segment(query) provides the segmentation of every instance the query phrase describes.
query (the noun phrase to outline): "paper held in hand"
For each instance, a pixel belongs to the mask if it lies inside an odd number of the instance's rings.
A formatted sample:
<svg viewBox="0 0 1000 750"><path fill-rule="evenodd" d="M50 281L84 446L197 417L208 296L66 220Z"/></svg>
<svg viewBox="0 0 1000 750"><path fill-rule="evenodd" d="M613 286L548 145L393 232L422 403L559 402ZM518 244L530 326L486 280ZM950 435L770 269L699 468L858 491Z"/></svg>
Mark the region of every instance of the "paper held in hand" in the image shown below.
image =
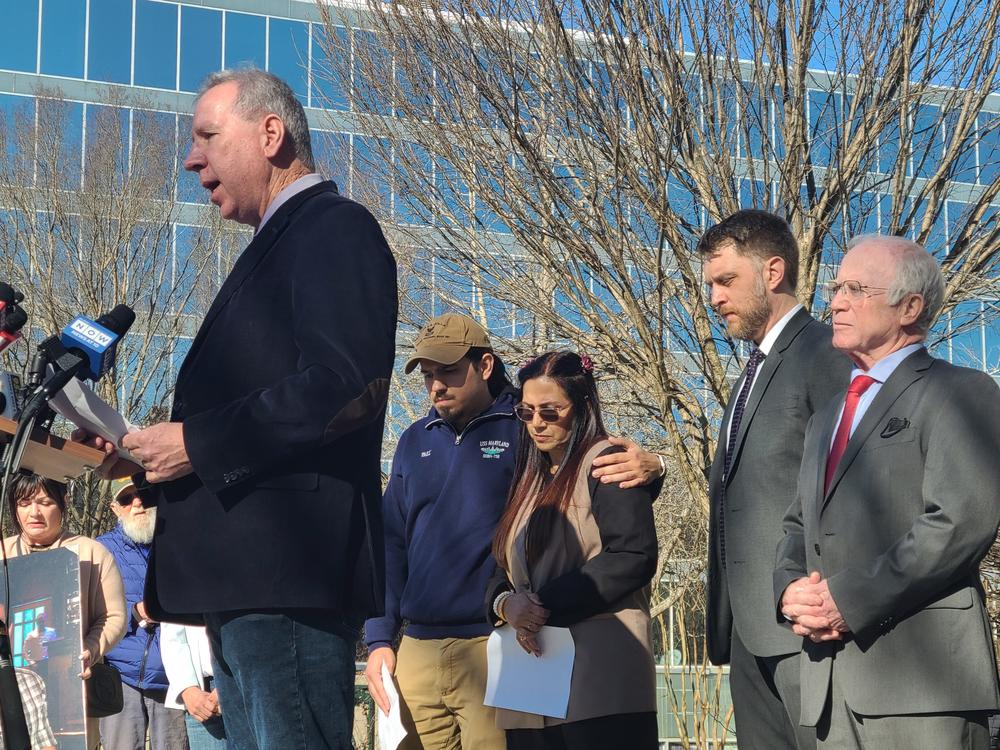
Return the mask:
<svg viewBox="0 0 1000 750"><path fill-rule="evenodd" d="M403 725L401 717L400 698L392 676L389 672L387 666L383 663L381 668L382 684L390 703L390 710L388 716L383 713L381 709L376 707L377 721L377 741L379 750L395 750L406 736L407 732Z"/></svg>
<svg viewBox="0 0 1000 750"><path fill-rule="evenodd" d="M536 657L524 651L517 642L515 629L508 624L492 632L487 643L488 673L484 704L491 706L563 719L566 717L575 655L575 645L569 629L545 626L540 629L538 640L542 656Z"/></svg>
<svg viewBox="0 0 1000 750"><path fill-rule="evenodd" d="M76 426L101 437L117 446L126 433L138 429L116 410L108 404L87 385L78 379L73 377L65 387L50 400L52 409ZM118 446L117 451L120 456L131 459L131 454Z"/></svg>

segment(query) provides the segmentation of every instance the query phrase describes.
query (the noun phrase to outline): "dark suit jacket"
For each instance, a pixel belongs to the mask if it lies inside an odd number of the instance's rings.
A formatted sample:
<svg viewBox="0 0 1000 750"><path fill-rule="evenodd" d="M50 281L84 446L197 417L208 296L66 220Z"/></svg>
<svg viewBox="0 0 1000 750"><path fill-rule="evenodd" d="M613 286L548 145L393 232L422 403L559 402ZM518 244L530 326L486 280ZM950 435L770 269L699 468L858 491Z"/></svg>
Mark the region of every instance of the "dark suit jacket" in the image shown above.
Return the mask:
<svg viewBox="0 0 1000 750"><path fill-rule="evenodd" d="M774 546L781 537L781 520L794 498L806 424L812 415L847 385L851 360L831 347L832 330L802 309L790 319L760 367L741 422L726 488L725 511L726 568L722 565L717 525L722 497L727 428L738 393L738 380L726 409L709 478L710 514L707 633L709 657L715 665L729 662L733 623L749 652L762 657L799 652L801 639L774 622L771 582Z"/></svg>
<svg viewBox="0 0 1000 750"><path fill-rule="evenodd" d="M852 710L869 716L993 710L998 706L997 676L990 628L979 578L979 563L994 541L1000 521L1000 391L988 374L938 361L922 349L907 357L881 387L850 439L826 493L823 489L826 462L844 393L814 417L807 431L797 499L784 520L785 535L778 546L772 606L777 606L788 583L816 569L828 580L831 594L851 631L843 644L803 642L801 724L815 725L826 701L834 652L843 693Z"/></svg>
<svg viewBox="0 0 1000 750"><path fill-rule="evenodd" d="M301 192L282 205L242 253L211 306L178 375L171 420L181 422L194 474L158 486L159 508L146 588L146 605L156 619L193 620L203 612L304 607L336 610L351 622L377 612L382 605L383 553L380 507L380 452L385 408L394 354L397 302L395 262L377 223L365 208L339 195L334 184L326 181Z"/></svg>

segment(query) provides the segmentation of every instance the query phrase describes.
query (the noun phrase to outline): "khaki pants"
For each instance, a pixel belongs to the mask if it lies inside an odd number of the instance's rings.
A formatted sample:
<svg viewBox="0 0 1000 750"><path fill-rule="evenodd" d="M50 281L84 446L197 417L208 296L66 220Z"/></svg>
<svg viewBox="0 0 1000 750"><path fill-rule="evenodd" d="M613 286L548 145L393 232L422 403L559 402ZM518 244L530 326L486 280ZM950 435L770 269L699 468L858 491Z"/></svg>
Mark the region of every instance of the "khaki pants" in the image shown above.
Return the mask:
<svg viewBox="0 0 1000 750"><path fill-rule="evenodd" d="M399 747L404 750L505 750L505 733L496 727L494 709L483 705L487 674L486 637L421 640L404 636L399 648L395 675L402 701L404 722L409 735Z"/></svg>

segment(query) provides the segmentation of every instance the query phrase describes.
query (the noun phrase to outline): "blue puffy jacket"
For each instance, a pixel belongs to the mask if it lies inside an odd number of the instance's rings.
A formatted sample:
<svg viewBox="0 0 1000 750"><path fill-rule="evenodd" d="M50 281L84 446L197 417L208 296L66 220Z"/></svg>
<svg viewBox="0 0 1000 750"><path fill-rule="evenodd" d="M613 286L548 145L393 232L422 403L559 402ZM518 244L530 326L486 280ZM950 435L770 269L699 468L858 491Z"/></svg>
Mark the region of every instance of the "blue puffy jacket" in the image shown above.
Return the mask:
<svg viewBox="0 0 1000 750"><path fill-rule="evenodd" d="M118 523L115 528L96 539L112 553L121 574L125 591L128 625L124 639L104 658L120 671L123 682L138 689L167 689L168 681L161 659L159 625L153 625L147 630L140 629L134 611L135 604L142 601L150 545L137 543L128 538Z"/></svg>

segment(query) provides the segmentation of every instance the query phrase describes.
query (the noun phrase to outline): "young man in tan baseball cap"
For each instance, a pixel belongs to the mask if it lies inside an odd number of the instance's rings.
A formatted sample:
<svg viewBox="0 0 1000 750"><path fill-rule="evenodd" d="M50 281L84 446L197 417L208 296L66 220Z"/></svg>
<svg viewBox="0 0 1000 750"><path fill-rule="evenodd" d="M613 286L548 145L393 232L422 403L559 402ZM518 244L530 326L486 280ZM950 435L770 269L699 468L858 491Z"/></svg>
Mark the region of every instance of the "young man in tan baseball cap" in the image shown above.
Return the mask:
<svg viewBox="0 0 1000 750"><path fill-rule="evenodd" d="M504 733L495 726L493 709L483 705L486 680L486 639L492 628L484 616L483 597L495 564L490 551L494 532L505 505L514 469L519 429L513 406L520 400L484 327L467 316L449 313L431 319L419 333L404 370L407 374L419 367L431 404L430 413L409 427L399 439L383 504L386 553L386 589L385 616L368 620L364 632L370 655L366 672L370 692L383 712L389 707L381 673L383 663L398 682L404 717L413 717L402 748L453 749L456 737L464 750L504 750ZM606 457L616 461L608 468L616 481L650 482L661 474L659 458L629 443L628 451ZM404 619L408 624L397 651L393 648Z"/></svg>

